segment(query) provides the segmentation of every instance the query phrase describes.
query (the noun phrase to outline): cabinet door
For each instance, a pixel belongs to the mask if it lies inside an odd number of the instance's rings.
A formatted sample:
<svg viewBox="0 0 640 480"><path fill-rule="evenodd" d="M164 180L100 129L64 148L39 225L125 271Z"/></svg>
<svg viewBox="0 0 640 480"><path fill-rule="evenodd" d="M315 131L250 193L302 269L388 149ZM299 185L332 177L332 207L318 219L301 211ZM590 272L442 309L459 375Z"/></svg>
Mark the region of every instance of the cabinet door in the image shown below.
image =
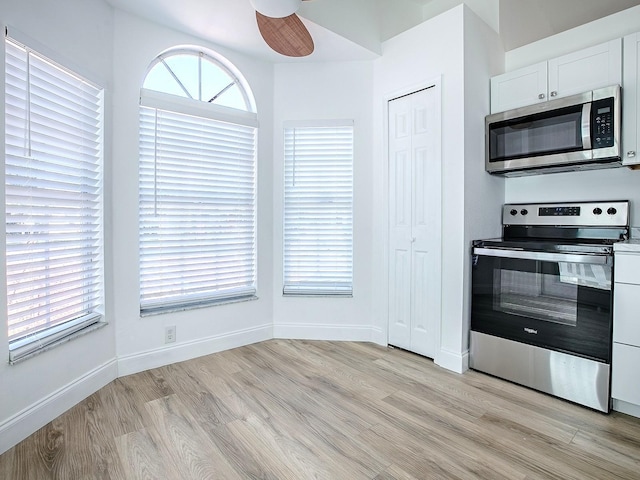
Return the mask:
<svg viewBox="0 0 640 480"><path fill-rule="evenodd" d="M640 383L637 379L637 370L640 363L640 348L614 343L613 345L612 368L612 389L611 394L613 398L637 405L640 405Z"/></svg>
<svg viewBox="0 0 640 480"><path fill-rule="evenodd" d="M621 38L556 58L549 61L549 99L558 98L586 92L592 90L613 85L622 85L622 43Z"/></svg>
<svg viewBox="0 0 640 480"><path fill-rule="evenodd" d="M637 118L640 112L640 33L629 35L624 38L624 65L623 94L622 99L623 105L622 112L623 116L622 143L622 157L624 165L636 165L640 164L640 156L638 148L638 140L640 137L640 123Z"/></svg>
<svg viewBox="0 0 640 480"><path fill-rule="evenodd" d="M614 291L614 309L613 332L613 338L614 342L622 343L633 346L640 347L640 309L638 303L640 296L640 285L633 285L615 282Z"/></svg>
<svg viewBox="0 0 640 480"><path fill-rule="evenodd" d="M640 285L640 254L629 252L623 252L617 251L615 254L615 284L622 283Z"/></svg>
<svg viewBox="0 0 640 480"><path fill-rule="evenodd" d="M530 105L547 100L547 62L543 62L538 64L516 70L491 78L491 113L495 113L524 106Z"/></svg>

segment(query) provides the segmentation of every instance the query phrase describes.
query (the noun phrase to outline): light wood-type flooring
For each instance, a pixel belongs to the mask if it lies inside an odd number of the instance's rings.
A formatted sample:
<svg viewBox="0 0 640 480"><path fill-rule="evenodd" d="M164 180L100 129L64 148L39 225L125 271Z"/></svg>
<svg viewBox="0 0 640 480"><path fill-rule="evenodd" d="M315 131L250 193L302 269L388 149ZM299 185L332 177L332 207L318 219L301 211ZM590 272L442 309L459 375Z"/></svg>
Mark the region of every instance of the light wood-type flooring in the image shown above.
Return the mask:
<svg viewBox="0 0 640 480"><path fill-rule="evenodd" d="M0 457L0 480L89 479L164 479L168 480L237 479L415 480L428 479L567 479L583 480L640 479L640 420L616 412L606 415L472 371L459 375L439 368L432 361L404 351L364 343L270 340L117 379L58 418Z"/></svg>

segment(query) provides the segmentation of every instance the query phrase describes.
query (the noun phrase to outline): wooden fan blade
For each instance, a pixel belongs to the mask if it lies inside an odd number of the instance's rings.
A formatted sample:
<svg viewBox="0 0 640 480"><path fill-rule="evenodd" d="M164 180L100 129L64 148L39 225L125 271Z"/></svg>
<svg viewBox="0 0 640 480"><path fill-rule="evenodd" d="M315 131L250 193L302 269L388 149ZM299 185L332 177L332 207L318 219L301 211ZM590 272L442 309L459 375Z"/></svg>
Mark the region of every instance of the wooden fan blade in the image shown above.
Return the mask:
<svg viewBox="0 0 640 480"><path fill-rule="evenodd" d="M287 17L281 18L274 18L268 17L256 12L256 17L259 30L266 43L275 51L283 55L291 57L301 57L309 55L314 51L314 43L309 32L297 15L293 14Z"/></svg>

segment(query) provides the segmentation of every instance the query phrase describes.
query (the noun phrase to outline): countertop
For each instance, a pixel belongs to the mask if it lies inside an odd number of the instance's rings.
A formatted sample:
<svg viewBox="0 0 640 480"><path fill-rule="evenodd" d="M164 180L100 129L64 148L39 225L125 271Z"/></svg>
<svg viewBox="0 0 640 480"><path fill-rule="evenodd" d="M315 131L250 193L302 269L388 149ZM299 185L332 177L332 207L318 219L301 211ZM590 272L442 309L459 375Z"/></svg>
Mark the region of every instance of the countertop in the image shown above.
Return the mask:
<svg viewBox="0 0 640 480"><path fill-rule="evenodd" d="M640 238L633 238L622 242L618 242L613 244L614 250L616 252L623 252L640 253Z"/></svg>

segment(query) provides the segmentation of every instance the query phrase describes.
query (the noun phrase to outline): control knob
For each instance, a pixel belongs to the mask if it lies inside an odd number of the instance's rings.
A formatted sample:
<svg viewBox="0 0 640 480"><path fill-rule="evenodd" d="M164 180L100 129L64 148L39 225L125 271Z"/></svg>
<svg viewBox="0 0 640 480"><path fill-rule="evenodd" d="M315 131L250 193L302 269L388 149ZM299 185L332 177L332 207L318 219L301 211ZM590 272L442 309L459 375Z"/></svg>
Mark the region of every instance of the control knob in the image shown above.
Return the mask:
<svg viewBox="0 0 640 480"><path fill-rule="evenodd" d="M602 209L598 207L597 207L593 209L593 213L596 215L601 215L602 213Z"/></svg>
<svg viewBox="0 0 640 480"><path fill-rule="evenodd" d="M516 213L518 213L516 209L511 209L510 212L511 215L514 216L518 214Z"/></svg>
<svg viewBox="0 0 640 480"><path fill-rule="evenodd" d="M520 212L523 216L528 214L528 210L526 209L522 209Z"/></svg>
<svg viewBox="0 0 640 480"><path fill-rule="evenodd" d="M611 215L615 215L617 212L616 208L612 207L610 207L607 211L608 214Z"/></svg>

